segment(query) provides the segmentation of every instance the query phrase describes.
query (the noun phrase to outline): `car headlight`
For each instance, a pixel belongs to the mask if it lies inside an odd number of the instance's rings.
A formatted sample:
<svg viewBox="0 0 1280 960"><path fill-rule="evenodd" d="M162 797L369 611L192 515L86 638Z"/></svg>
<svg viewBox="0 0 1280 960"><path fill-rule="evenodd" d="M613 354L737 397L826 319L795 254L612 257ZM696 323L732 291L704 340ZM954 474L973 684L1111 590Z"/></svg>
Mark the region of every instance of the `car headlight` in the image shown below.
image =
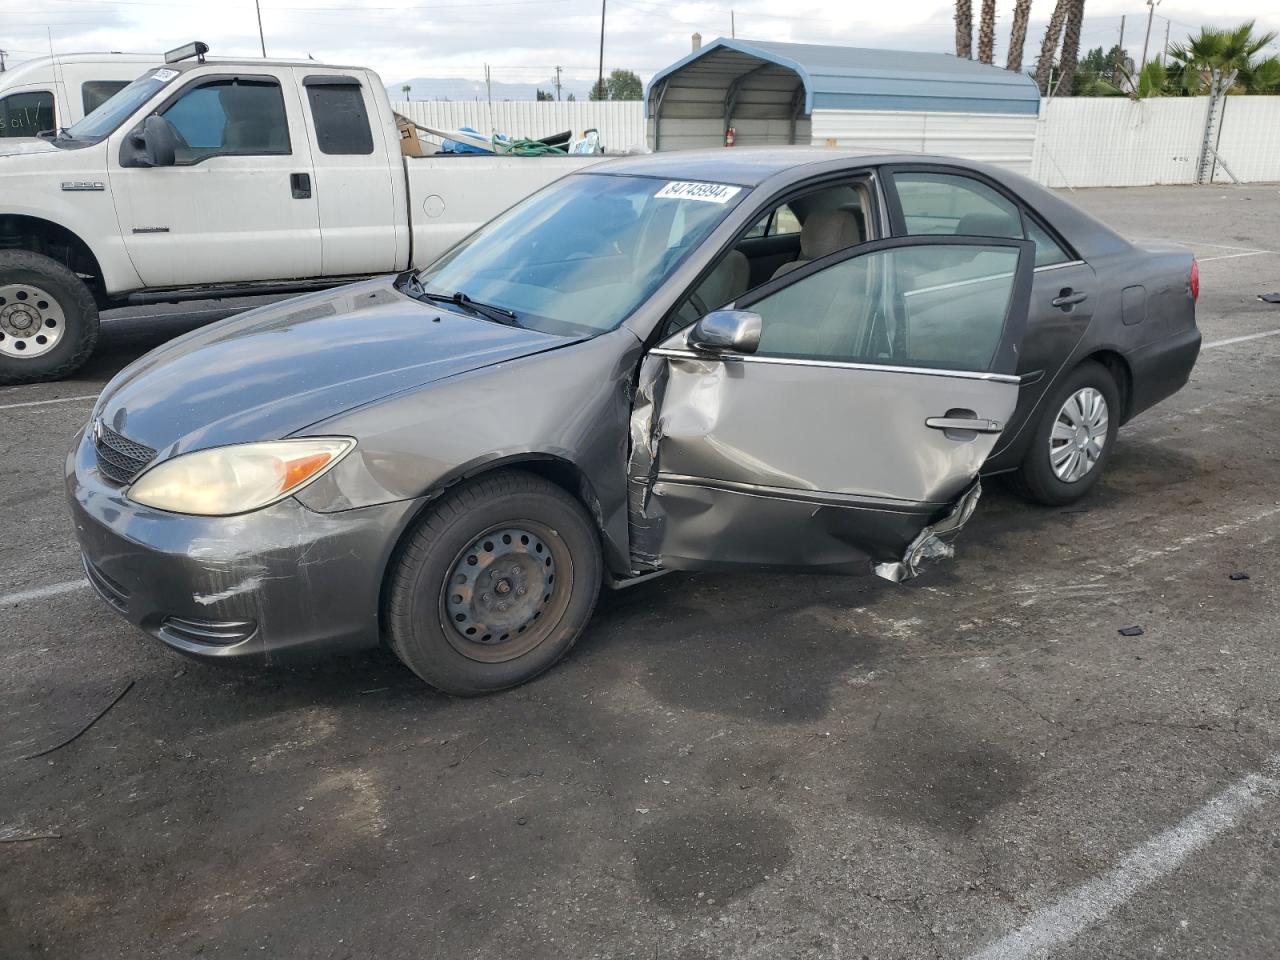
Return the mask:
<svg viewBox="0 0 1280 960"><path fill-rule="evenodd" d="M134 502L171 512L207 516L226 516L248 512L270 505L300 490L332 467L357 444L353 438L332 437L295 439L218 447L184 454L158 464L145 472L130 488L128 495Z"/></svg>

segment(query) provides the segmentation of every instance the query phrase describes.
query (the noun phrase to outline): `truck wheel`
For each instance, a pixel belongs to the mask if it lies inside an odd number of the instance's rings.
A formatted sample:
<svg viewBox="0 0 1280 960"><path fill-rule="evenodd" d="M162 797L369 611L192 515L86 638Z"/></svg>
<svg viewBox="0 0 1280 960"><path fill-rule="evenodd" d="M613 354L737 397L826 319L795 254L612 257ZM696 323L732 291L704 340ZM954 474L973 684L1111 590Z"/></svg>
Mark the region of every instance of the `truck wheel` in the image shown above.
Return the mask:
<svg viewBox="0 0 1280 960"><path fill-rule="evenodd" d="M429 507L412 531L391 570L384 623L391 648L420 678L445 693L467 696L496 691L523 683L552 666L570 650L592 614L601 584L603 562L597 527L579 503L560 488L537 475L512 470L456 486Z"/></svg>
<svg viewBox="0 0 1280 960"><path fill-rule="evenodd" d="M0 251L0 386L61 379L76 371L93 351L99 333L99 318L94 298L85 283L66 266L47 256L22 250Z"/></svg>
<svg viewBox="0 0 1280 960"><path fill-rule="evenodd" d="M1079 500L1097 483L1114 446L1121 412L1119 391L1111 373L1097 362L1086 362L1067 374L1055 390L1047 397L1030 446L1017 472L1010 477L1013 489L1026 499L1049 506L1060 506Z"/></svg>

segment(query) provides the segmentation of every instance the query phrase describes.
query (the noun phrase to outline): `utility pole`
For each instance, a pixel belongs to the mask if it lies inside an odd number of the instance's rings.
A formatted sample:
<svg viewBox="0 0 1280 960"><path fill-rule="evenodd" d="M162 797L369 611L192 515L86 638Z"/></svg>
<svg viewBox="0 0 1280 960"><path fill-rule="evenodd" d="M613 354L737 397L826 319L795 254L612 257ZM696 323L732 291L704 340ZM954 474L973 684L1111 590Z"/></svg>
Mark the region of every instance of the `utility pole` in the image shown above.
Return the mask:
<svg viewBox="0 0 1280 960"><path fill-rule="evenodd" d="M5 62L5 58L8 52L0 48L0 73L5 72L6 68Z"/></svg>
<svg viewBox="0 0 1280 960"><path fill-rule="evenodd" d="M1163 65L1167 64L1170 34L1171 21L1166 18L1166 24L1165 37L1161 60Z"/></svg>
<svg viewBox="0 0 1280 960"><path fill-rule="evenodd" d="M556 100L561 101L561 78L562 66L555 66L555 80Z"/></svg>
<svg viewBox="0 0 1280 960"><path fill-rule="evenodd" d="M260 37L261 52L264 59L266 58L265 43L262 24L260 4L260 0L255 0L255 6Z"/></svg>
<svg viewBox="0 0 1280 960"><path fill-rule="evenodd" d="M1155 7L1162 1L1160 0L1146 0L1149 10L1148 19L1141 63L1139 68L1140 72L1146 66L1149 41Z"/></svg>
<svg viewBox="0 0 1280 960"><path fill-rule="evenodd" d="M597 99L605 100L603 78L603 58L605 31L606 0L602 0L601 13L601 26L597 94Z"/></svg>
<svg viewBox="0 0 1280 960"><path fill-rule="evenodd" d="M1122 68L1124 57L1124 37L1126 20L1126 16L1122 14L1120 29L1119 42L1117 48L1117 52L1113 66L1113 80L1117 85L1121 82L1122 76Z"/></svg>
<svg viewBox="0 0 1280 960"><path fill-rule="evenodd" d="M731 9L731 38L736 38L736 25L735 12Z"/></svg>

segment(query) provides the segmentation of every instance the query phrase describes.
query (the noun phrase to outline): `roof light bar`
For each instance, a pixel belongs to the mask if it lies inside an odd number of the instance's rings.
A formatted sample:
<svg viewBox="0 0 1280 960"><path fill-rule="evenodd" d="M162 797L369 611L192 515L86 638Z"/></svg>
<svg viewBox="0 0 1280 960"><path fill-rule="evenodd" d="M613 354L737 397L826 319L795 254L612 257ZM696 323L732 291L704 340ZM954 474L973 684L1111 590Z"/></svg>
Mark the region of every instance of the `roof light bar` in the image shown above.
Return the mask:
<svg viewBox="0 0 1280 960"><path fill-rule="evenodd" d="M204 62L204 57L209 51L209 46L202 42L197 41L168 51L164 54L165 63L174 63L195 57L200 62Z"/></svg>

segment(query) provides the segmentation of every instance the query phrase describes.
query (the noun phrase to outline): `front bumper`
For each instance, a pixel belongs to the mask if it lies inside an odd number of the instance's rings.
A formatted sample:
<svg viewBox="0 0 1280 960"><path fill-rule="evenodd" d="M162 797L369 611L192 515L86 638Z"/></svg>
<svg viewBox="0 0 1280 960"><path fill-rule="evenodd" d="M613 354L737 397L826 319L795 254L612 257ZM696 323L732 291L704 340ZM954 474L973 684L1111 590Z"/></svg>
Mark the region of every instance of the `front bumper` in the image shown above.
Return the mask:
<svg viewBox="0 0 1280 960"><path fill-rule="evenodd" d="M88 578L101 597L126 619L180 652L199 657L230 658L298 650L350 650L378 645L378 618L381 583L393 549L420 502L403 501L333 513L318 513L289 498L267 508L237 517L194 517L163 512L134 503L99 474L91 441L82 434L68 456L65 475L66 493Z"/></svg>

